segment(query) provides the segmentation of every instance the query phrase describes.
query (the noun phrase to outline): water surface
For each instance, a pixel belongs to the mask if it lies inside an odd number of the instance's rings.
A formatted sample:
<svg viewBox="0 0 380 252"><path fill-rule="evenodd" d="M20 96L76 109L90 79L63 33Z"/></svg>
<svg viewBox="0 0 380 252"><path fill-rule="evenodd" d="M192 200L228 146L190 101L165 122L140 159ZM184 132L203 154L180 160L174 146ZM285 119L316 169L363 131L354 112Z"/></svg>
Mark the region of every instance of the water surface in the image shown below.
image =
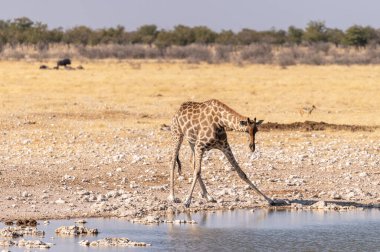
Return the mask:
<svg viewBox="0 0 380 252"><path fill-rule="evenodd" d="M49 251L169 251L262 251L380 251L380 209L360 210L343 212L327 211L280 211L258 210L254 211L246 210L224 211L212 213L198 213L190 215L181 214L175 219L195 219L199 224L170 224L150 225L134 224L122 219L87 219L87 227L98 228L100 232L97 236L71 237L60 237L55 235L54 230L63 225L73 225L75 220L56 220L47 225L39 224L38 229L46 231L46 236L41 240L56 243ZM140 248L96 248L79 246L78 242L83 239L94 240L101 239L106 237L126 237L132 240L151 243L152 247ZM25 251L11 246L10 251ZM35 237L24 237L24 239L39 239Z"/></svg>

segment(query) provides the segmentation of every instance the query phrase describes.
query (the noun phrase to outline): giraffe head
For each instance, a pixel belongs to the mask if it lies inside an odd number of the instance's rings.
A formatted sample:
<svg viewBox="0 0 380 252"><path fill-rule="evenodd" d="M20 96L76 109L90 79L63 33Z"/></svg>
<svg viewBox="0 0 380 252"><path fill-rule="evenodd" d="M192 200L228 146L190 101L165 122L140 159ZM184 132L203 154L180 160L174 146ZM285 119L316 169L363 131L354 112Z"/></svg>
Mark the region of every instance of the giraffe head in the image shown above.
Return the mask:
<svg viewBox="0 0 380 252"><path fill-rule="evenodd" d="M254 120L250 120L248 117L246 121L240 121L240 123L242 126L246 126L246 131L249 135L249 147L253 153L255 150L255 135L258 130L257 126L261 124L264 121L262 120L258 120L257 122L255 117Z"/></svg>

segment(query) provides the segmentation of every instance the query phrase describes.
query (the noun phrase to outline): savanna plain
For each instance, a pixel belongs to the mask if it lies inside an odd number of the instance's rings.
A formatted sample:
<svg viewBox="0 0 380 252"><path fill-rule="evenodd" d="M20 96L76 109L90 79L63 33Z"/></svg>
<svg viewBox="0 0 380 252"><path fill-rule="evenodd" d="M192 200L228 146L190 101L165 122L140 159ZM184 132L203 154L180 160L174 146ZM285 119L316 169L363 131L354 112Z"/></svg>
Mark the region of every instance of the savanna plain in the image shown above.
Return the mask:
<svg viewBox="0 0 380 252"><path fill-rule="evenodd" d="M111 216L133 218L177 212L258 207L264 203L239 177L219 151L210 151L204 157L202 175L209 192L217 202L208 202L199 195L200 187L196 186L192 204L188 210L180 203L169 203L166 199L169 194L169 163L171 150L170 120L182 102L218 99L243 115L281 124L310 121L351 125L370 126L359 130L339 129L310 130L279 129L259 130L256 136L256 152L250 153L246 133L228 132L228 138L235 156L241 167L257 187L269 197L305 204L321 201L352 205L380 206L380 65L356 66L314 66L298 65L285 68L271 65L194 64L182 62L154 61L122 61L110 60L74 62L73 66L82 65L84 70L39 70L40 62L0 61L0 220L11 220L26 218L47 219L54 218ZM183 200L190 187L192 175L189 146L185 141L179 154L183 164L183 174L175 179L176 196ZM43 62L53 66L55 62Z"/></svg>

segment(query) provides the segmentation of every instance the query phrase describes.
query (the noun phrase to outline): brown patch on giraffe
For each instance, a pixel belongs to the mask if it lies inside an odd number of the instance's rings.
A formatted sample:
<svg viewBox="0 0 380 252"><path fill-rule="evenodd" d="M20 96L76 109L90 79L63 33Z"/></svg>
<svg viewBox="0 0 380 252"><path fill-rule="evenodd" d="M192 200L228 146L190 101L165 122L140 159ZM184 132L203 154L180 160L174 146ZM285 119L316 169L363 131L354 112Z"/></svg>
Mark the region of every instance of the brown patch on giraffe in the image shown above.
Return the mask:
<svg viewBox="0 0 380 252"><path fill-rule="evenodd" d="M194 133L194 129L190 128L189 129L188 128L186 132L187 134L188 135L192 135L190 136L194 135L195 131Z"/></svg>
<svg viewBox="0 0 380 252"><path fill-rule="evenodd" d="M209 123L205 120L204 120L199 124L202 124L200 125L204 127L207 126Z"/></svg>
<svg viewBox="0 0 380 252"><path fill-rule="evenodd" d="M208 128L206 133L207 137L211 137L212 135L212 130L209 128Z"/></svg>
<svg viewBox="0 0 380 252"><path fill-rule="evenodd" d="M205 118L206 120L206 116L207 117L205 113L201 113L200 115L200 119L202 122Z"/></svg>

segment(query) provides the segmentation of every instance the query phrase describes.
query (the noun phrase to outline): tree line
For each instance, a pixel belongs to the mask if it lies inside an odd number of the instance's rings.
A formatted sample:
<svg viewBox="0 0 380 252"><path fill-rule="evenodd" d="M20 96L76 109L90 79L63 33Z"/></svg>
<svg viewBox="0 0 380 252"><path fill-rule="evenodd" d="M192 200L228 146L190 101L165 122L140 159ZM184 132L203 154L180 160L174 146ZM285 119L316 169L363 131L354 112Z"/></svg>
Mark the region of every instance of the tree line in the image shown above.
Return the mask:
<svg viewBox="0 0 380 252"><path fill-rule="evenodd" d="M34 22L25 16L11 20L0 20L0 50L3 45L17 46L20 45L33 45L41 49L47 48L52 43L58 43L70 45L92 46L104 44L116 44L120 45L133 44L144 44L161 48L166 48L174 45L179 46L185 46L193 44L210 45L210 44L225 45L246 45L257 44L280 45L310 45L323 42L331 43L338 47L343 46L365 47L368 45L375 45L380 44L380 30L369 26L354 25L345 30L327 27L323 21L310 21L304 29L291 26L286 30L281 30L274 29L262 31L246 28L236 32L229 30L223 30L220 32L216 32L205 26L199 26L191 27L183 25L178 25L170 30L160 29L155 25L144 25L133 31L126 31L124 27L120 26L108 28L94 29L84 26L77 26L69 29L57 28L49 29L47 25L40 22Z"/></svg>

